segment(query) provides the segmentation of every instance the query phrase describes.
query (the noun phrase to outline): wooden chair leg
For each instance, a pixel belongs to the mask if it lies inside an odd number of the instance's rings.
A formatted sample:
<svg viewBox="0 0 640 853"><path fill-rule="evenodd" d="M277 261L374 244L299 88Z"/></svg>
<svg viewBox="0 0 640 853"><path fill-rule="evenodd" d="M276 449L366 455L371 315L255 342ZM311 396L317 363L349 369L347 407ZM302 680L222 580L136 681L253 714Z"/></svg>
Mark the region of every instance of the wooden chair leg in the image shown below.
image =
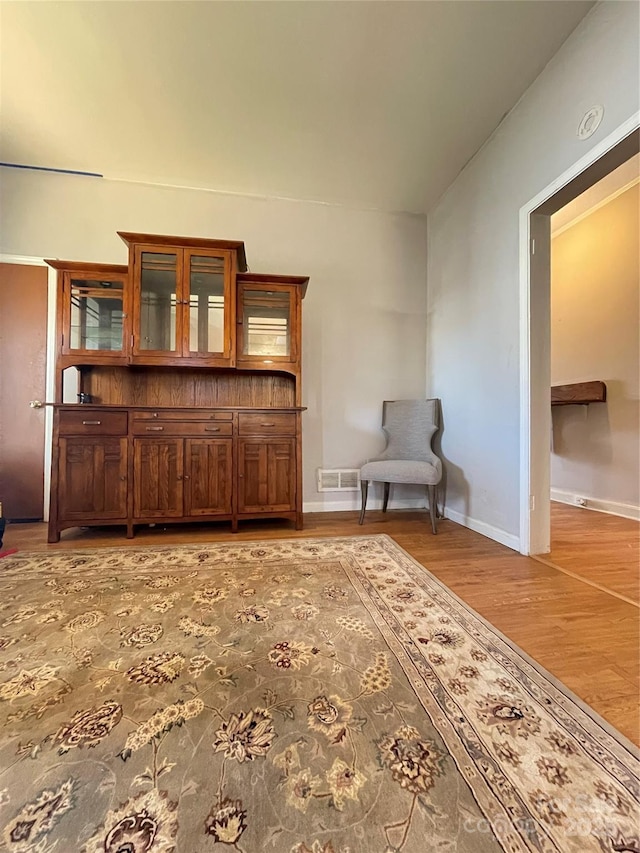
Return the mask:
<svg viewBox="0 0 640 853"><path fill-rule="evenodd" d="M382 511L386 513L389 499L390 487L390 483L385 481L384 486L384 491L383 504Z"/></svg>
<svg viewBox="0 0 640 853"><path fill-rule="evenodd" d="M362 479L361 484L361 494L362 498L361 511L359 519L359 524L362 525L364 521L367 500L368 486L368 481Z"/></svg>
<svg viewBox="0 0 640 853"><path fill-rule="evenodd" d="M428 489L430 515L433 534L437 534L437 526L436 487L435 485L430 485L426 488Z"/></svg>

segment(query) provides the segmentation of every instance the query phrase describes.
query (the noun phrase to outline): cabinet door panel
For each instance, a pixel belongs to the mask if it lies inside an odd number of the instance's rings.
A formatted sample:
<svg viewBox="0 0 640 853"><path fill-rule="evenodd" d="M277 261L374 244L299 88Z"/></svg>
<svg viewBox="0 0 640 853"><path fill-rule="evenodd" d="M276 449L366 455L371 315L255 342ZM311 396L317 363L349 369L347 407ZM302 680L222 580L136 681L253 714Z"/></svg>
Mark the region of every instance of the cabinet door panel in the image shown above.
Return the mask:
<svg viewBox="0 0 640 853"><path fill-rule="evenodd" d="M83 362L90 358L97 363L120 363L127 357L130 328L125 308L128 298L127 269L118 265L88 264L74 264L71 270L52 262L59 270L58 297L60 344L60 354L79 356Z"/></svg>
<svg viewBox="0 0 640 853"><path fill-rule="evenodd" d="M95 355L123 355L125 351L124 318L125 278L87 273L81 274L67 273L65 284L65 331L62 351L69 354L84 353Z"/></svg>
<svg viewBox="0 0 640 853"><path fill-rule="evenodd" d="M232 479L232 439L215 440L201 439L185 439L185 515L231 514Z"/></svg>
<svg viewBox="0 0 640 853"><path fill-rule="evenodd" d="M127 518L127 438L89 437L59 438L59 516L66 520Z"/></svg>
<svg viewBox="0 0 640 853"><path fill-rule="evenodd" d="M268 365L279 361L286 362L295 362L298 358L299 317L297 292L295 287L291 286L266 283L262 285L254 284L239 284L238 289L238 322L239 328L238 359L242 361L254 361Z"/></svg>
<svg viewBox="0 0 640 853"><path fill-rule="evenodd" d="M134 439L134 517L139 518L176 517L183 516L183 439Z"/></svg>
<svg viewBox="0 0 640 853"><path fill-rule="evenodd" d="M185 286L188 287L187 314L187 330L184 355L227 360L231 358L231 268L231 256L229 252L185 249Z"/></svg>
<svg viewBox="0 0 640 853"><path fill-rule="evenodd" d="M295 439L239 439L239 450L238 474L239 480L238 513L271 512L289 512L295 510L295 484L296 480L295 451Z"/></svg>
<svg viewBox="0 0 640 853"><path fill-rule="evenodd" d="M183 251L151 246L137 246L134 256L133 299L134 337L134 355L161 356L173 358L182 356L182 322L183 318L182 303L182 290Z"/></svg>

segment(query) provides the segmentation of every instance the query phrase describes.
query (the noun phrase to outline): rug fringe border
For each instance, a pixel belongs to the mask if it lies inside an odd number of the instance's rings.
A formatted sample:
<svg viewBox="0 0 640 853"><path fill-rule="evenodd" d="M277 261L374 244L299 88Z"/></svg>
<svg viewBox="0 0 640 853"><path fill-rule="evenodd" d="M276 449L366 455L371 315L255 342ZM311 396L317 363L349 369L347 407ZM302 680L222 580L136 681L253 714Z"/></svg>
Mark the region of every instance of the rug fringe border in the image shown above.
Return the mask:
<svg viewBox="0 0 640 853"><path fill-rule="evenodd" d="M537 673L548 681L569 699L595 723L599 726L634 758L640 761L640 747L635 744L606 720L567 686L494 625L473 608L403 548L387 534L377 534L386 538L421 570L426 571L438 586L475 617L487 628L492 631L514 652L522 657Z"/></svg>

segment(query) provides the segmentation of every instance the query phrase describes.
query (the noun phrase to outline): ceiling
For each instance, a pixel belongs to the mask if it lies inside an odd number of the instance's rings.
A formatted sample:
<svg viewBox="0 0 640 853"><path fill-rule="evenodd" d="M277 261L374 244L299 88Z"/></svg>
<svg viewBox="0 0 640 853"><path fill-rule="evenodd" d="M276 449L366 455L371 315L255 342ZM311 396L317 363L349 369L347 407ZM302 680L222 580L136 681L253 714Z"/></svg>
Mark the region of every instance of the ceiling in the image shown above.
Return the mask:
<svg viewBox="0 0 640 853"><path fill-rule="evenodd" d="M593 4L576 0L385 2L182 2L28 2L1 2L1 96L0 159L5 162L96 172L108 177L423 213L431 207L540 72Z"/></svg>

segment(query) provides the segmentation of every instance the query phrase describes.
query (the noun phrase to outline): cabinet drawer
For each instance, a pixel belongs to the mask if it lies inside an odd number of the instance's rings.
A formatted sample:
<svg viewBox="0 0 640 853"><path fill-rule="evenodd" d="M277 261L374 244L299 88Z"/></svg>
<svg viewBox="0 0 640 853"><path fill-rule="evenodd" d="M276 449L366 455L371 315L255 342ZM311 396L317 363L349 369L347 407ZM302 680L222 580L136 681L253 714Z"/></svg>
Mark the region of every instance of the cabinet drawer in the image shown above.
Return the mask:
<svg viewBox="0 0 640 853"><path fill-rule="evenodd" d="M239 413L239 435L295 435L296 429L296 415L292 413L272 412L259 412L255 413Z"/></svg>
<svg viewBox="0 0 640 853"><path fill-rule="evenodd" d="M127 435L127 412L111 412L102 410L81 410L79 407L77 411L61 410L59 414L59 434L64 435Z"/></svg>
<svg viewBox="0 0 640 853"><path fill-rule="evenodd" d="M135 420L170 421L202 421L206 420L225 421L232 421L233 415L231 412L214 411L203 409L190 411L180 410L167 410L160 409L154 410L136 411L132 413Z"/></svg>
<svg viewBox="0 0 640 853"><path fill-rule="evenodd" d="M160 421L140 420L135 420L133 424L132 433L136 436L160 437L164 435L185 436L218 437L222 436L227 437L232 435L233 429L232 423L220 422L173 421L167 420Z"/></svg>

